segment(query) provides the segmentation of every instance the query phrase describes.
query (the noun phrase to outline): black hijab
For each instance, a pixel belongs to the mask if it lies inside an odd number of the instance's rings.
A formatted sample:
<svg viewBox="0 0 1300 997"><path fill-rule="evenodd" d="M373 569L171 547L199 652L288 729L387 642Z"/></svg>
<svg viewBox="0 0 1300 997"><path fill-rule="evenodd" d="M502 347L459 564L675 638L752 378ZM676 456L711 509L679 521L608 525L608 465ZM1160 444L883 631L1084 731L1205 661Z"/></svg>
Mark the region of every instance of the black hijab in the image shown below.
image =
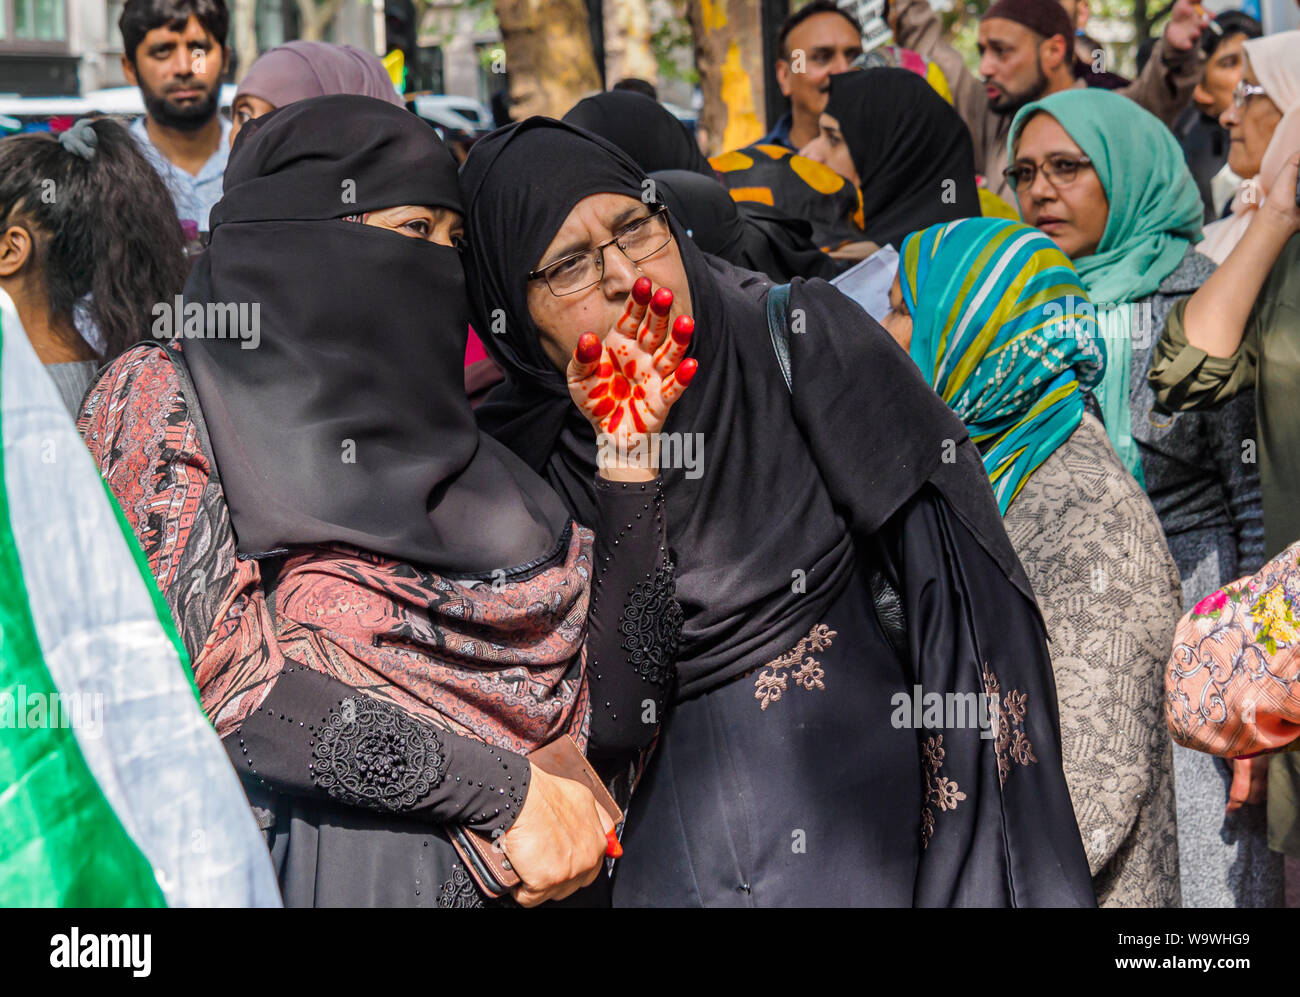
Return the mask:
<svg viewBox="0 0 1300 997"><path fill-rule="evenodd" d="M446 573L481 574L546 558L562 541L570 519L552 490L496 442L477 431L461 379L469 316L458 250L342 219L405 203L461 210L454 160L426 122L387 102L348 94L301 100L250 122L240 134L224 178L224 197L212 210L212 240L185 286L187 304L256 303L260 311L259 343L247 350L240 339L217 338L210 307L205 337L185 341L183 355L195 385L242 556L257 556L295 546L340 542Z"/></svg>
<svg viewBox="0 0 1300 997"><path fill-rule="evenodd" d="M721 182L686 170L665 170L651 173L656 192L698 247L739 267L763 273L781 284L796 276L830 278L840 270L834 261L813 244L811 226L804 220L792 218L773 207L756 202L735 202Z"/></svg>
<svg viewBox="0 0 1300 997"><path fill-rule="evenodd" d="M980 215L971 134L959 115L923 78L906 69L876 68L831 76L826 113L837 119L858 173L867 238L882 246L891 243L899 249L903 236L934 224Z"/></svg>
<svg viewBox="0 0 1300 997"><path fill-rule="evenodd" d="M987 478L962 424L923 381L914 363L858 307L823 280L793 282L790 313L801 307L809 341L815 334L841 336L844 348L806 366L825 383L799 380L808 348L799 345L793 395L783 379L766 326L766 279L703 255L670 218L687 276L697 330L688 353L701 365L691 385L669 413L665 433L702 434L704 456L698 473L685 467L664 468L670 546L677 558L677 596L686 614L679 660L679 697L705 691L786 652L820 617L854 571L854 551L848 530L869 534L878 528L929 479L936 482L1011 574L1020 570L1000 522ZM504 323L484 343L508 377L475 412L483 426L545 475L581 521L593 522L595 440L591 427L569 402L563 376L547 361L526 304L525 279L577 201L597 192L640 197L646 176L625 154L598 137L552 119L534 118L487 136L475 145L461 171L471 248L467 271L476 324L488 329L494 309L504 310ZM803 397L842 400L837 425L869 427L874 436L841 454L839 478L824 476L814 455L833 453L836 442L807 437L819 429L796 421L795 403ZM963 460L943 463L943 440L952 440ZM855 365L833 371L825 365L846 362Z"/></svg>
<svg viewBox="0 0 1300 997"><path fill-rule="evenodd" d="M565 114L563 121L603 138L619 148L646 173L671 169L687 170L712 178L717 176L686 126L657 101L643 94L625 90L617 90L602 93L583 99Z"/></svg>

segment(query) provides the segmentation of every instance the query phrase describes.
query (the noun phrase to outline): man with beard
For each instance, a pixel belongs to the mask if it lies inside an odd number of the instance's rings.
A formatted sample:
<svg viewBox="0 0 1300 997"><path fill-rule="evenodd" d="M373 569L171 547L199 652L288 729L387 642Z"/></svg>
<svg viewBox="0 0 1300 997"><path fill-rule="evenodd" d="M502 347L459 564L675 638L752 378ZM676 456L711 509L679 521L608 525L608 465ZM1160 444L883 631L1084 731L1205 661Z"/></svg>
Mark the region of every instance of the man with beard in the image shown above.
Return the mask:
<svg viewBox="0 0 1300 997"><path fill-rule="evenodd" d="M132 124L131 132L152 164L168 185L181 221L192 220L200 232L207 232L209 211L222 195L223 176L228 155L230 123L217 114L221 83L227 64L226 39L230 20L224 0L127 0L119 22L124 44L122 64L127 81L140 87L147 113Z"/></svg>
<svg viewBox="0 0 1300 997"><path fill-rule="evenodd" d="M979 22L980 81L967 69L961 55L943 39L943 25L926 0L892 0L888 21L898 43L939 64L952 90L954 105L972 132L977 169L993 192L1014 205L1014 195L1002 172L1007 165L1006 141L1011 119L1022 106L1055 92L1088 85L1074 76L1074 22L1058 0L996 0ZM1191 0L1175 0L1169 25L1144 70L1133 83L1117 90L1170 125L1187 104L1200 76L1204 57L1196 44L1204 25Z"/></svg>
<svg viewBox="0 0 1300 997"><path fill-rule="evenodd" d="M838 7L833 0L813 0L787 18L777 35L780 54L776 63L776 74L781 91L790 101L791 108L776 123L771 133L762 140L763 144L780 145L797 151L819 135L819 118L826 105L831 74L847 72L863 50L860 26L850 13Z"/></svg>

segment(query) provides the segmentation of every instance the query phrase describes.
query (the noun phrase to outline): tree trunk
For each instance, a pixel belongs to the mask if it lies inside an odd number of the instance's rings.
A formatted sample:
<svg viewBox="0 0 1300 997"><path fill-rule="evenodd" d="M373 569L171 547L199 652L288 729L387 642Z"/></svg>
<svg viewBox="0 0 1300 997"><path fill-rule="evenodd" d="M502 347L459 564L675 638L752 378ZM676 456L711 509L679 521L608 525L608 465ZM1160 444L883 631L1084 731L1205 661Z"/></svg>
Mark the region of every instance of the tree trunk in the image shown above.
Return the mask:
<svg viewBox="0 0 1300 997"><path fill-rule="evenodd" d="M740 148L759 140L765 132L761 110L765 105L760 5L752 0L689 0L688 13L695 39L696 64L703 96L700 126L706 136L708 154Z"/></svg>
<svg viewBox="0 0 1300 997"><path fill-rule="evenodd" d="M604 13L606 78L611 84L625 78L634 77L656 83L658 75L658 64L651 45L651 18L648 0L603 0Z"/></svg>
<svg viewBox="0 0 1300 997"><path fill-rule="evenodd" d="M322 3L317 0L297 0L301 23L301 40L319 41L324 39L325 32L338 14L343 0L326 0Z"/></svg>
<svg viewBox="0 0 1300 997"><path fill-rule="evenodd" d="M1151 37L1154 25L1170 14L1173 6L1173 0L1157 0L1153 3L1148 0L1134 0L1133 19L1136 31L1134 40L1135 46Z"/></svg>
<svg viewBox="0 0 1300 997"><path fill-rule="evenodd" d="M517 121L537 113L560 118L581 98L601 89L600 76L594 60L585 3L581 0L496 0L496 11L505 51L505 68L510 80L511 117Z"/></svg>
<svg viewBox="0 0 1300 997"><path fill-rule="evenodd" d="M236 83L242 80L258 56L258 50L256 32L256 0L234 0L232 15L233 36L234 46L239 59L236 74Z"/></svg>

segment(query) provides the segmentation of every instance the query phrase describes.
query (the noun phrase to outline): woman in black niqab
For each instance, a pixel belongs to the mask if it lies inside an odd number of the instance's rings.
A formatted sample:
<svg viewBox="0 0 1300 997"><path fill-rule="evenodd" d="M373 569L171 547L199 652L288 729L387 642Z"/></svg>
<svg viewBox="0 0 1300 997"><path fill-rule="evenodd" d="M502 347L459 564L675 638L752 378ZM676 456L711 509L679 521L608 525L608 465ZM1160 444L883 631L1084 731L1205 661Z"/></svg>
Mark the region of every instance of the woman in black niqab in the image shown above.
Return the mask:
<svg viewBox="0 0 1300 997"><path fill-rule="evenodd" d="M203 337L186 342L184 354L206 418L242 555L255 557L291 546L336 541L444 571L483 573L549 556L568 524L566 512L543 482L521 473L514 458L477 431L457 367L442 358L464 354L469 312L458 249L338 220L397 205L419 205L461 212L454 159L425 123L400 108L349 115L357 96L335 96L287 105L272 118L253 120L237 143L225 176L225 195L213 211L211 248L201 256L187 285L186 300L206 308L213 302L258 303L258 340ZM317 128L333 110L338 119Z"/></svg>
<svg viewBox="0 0 1300 997"><path fill-rule="evenodd" d="M676 700L632 808L614 884L617 905L1091 905L1095 900L1060 766L1055 696L1041 621L1026 579L1005 536L979 456L964 430L881 329L828 283L797 278L790 285L786 324L790 380L777 359L767 317L770 282L701 253L672 221L682 272L664 283L682 300L688 294L697 330L690 347L701 371L664 428L680 459L663 470L684 622ZM486 137L461 170L471 249L466 268L477 323L501 308L501 332L486 343L508 378L476 412L482 425L543 473L581 522L591 517L590 433L564 409L563 377L548 359L527 301L526 278L576 205L595 193L641 198L646 174L610 143L563 123L537 117ZM919 685L925 692L970 697L1013 695L998 738L983 737L975 722L946 727L944 717L898 707ZM906 647L892 647L871 596L875 577L891 580L906 614ZM812 865L790 843L796 827L821 844Z"/></svg>
<svg viewBox="0 0 1300 997"><path fill-rule="evenodd" d="M647 472L619 484L593 474L596 539L522 460L477 429L460 384L468 314L460 252L434 242L459 224L461 206L452 156L425 122L392 104L356 95L299 101L251 121L237 139L213 221L213 237L185 288L185 314L198 317L178 351L146 342L108 368L89 401L87 441L141 541L192 658L201 702L234 762L265 831L285 903L297 906L483 906L484 897L450 841L469 832L500 839L523 882L514 895L522 904L561 897L599 876L607 843L591 794L535 771L528 754L568 735L611 780L637 758L655 732L640 716L647 698L662 705L673 674L675 604L657 479Z"/></svg>

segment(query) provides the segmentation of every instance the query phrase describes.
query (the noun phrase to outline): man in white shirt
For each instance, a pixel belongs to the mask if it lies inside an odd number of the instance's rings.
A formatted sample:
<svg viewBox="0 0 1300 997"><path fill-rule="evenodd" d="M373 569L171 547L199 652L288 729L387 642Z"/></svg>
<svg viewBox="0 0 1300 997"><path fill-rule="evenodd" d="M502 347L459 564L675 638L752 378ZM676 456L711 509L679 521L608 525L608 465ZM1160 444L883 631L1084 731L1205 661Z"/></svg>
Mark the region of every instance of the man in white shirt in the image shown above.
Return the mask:
<svg viewBox="0 0 1300 997"><path fill-rule="evenodd" d="M224 171L228 155L230 123L218 114L221 82L227 67L229 15L224 0L127 0L119 22L124 44L122 63L127 81L140 87L147 113L133 123L130 130L171 191L179 219L194 221L199 231L209 231L208 212L221 197Z"/></svg>

